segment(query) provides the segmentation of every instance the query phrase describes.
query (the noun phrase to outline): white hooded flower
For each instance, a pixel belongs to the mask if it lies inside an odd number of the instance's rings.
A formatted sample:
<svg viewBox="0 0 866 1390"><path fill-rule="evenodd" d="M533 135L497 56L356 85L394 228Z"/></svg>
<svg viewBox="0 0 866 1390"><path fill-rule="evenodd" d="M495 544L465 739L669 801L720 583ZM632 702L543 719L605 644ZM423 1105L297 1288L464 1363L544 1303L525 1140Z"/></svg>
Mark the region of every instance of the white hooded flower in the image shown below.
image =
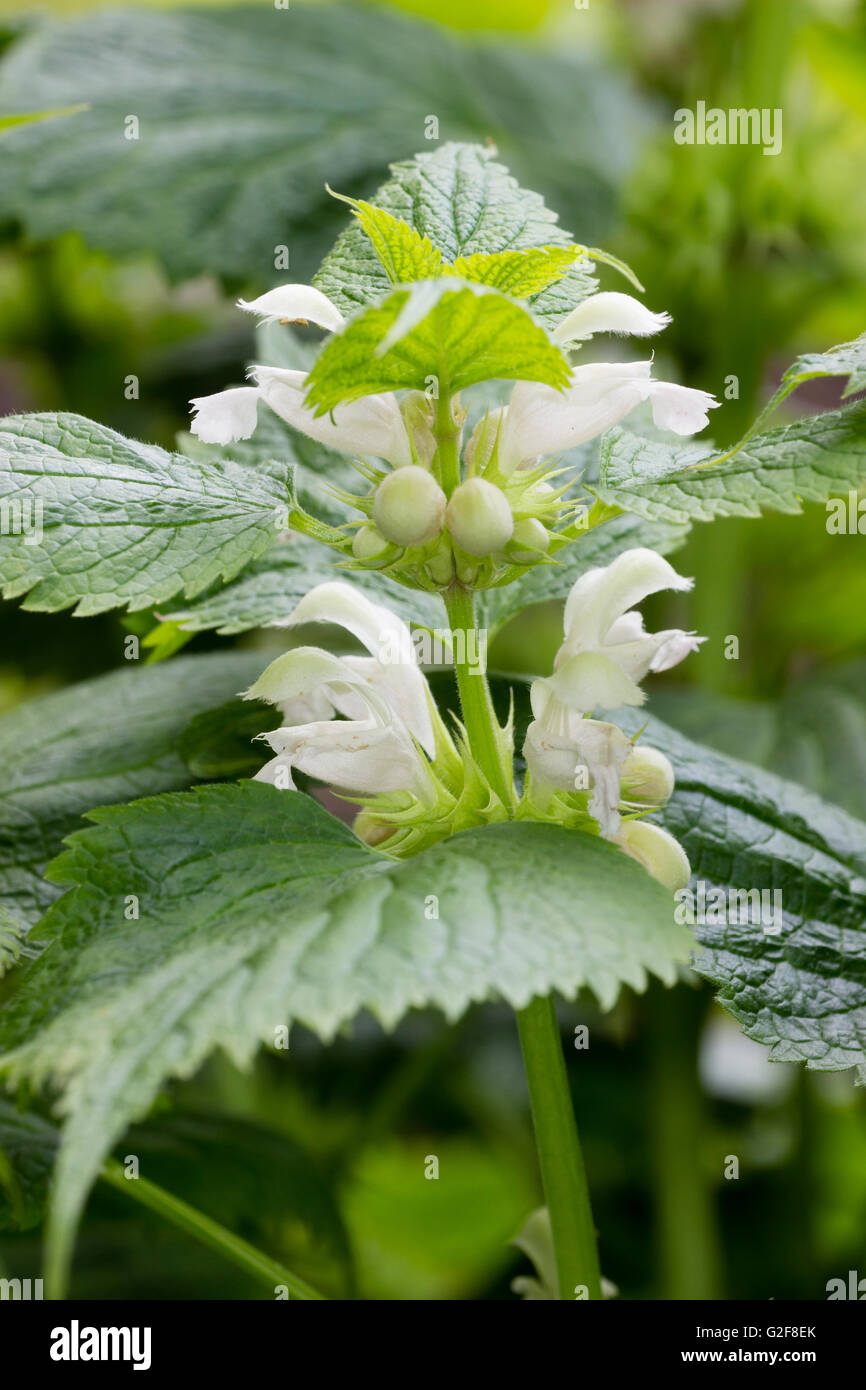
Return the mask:
<svg viewBox="0 0 866 1390"><path fill-rule="evenodd" d="M280 707L286 725L262 735L277 755L258 772L257 779L293 786L292 769L298 769L343 791L366 795L406 790L422 797L429 784L429 767L420 749L433 758L435 750L432 700L423 674L418 667L409 629L399 618L342 582L318 585L298 604L284 626L315 622L337 624L356 637L371 655L340 657L316 647L295 648L274 661L247 693L247 698L262 698Z"/></svg>
<svg viewBox="0 0 866 1390"><path fill-rule="evenodd" d="M396 468L413 463L409 434L394 393L370 395L336 407L332 413L317 417L305 404L307 374L301 371L254 365L249 374L256 385L232 389L191 400L195 415L190 429L204 442L224 445L251 437L256 427L258 401L264 401L283 421L328 447L344 453L365 454L384 459ZM341 314L326 296L312 286L287 285L271 291L250 302L238 301L241 308L260 315L263 322L282 321L313 322L333 332L345 323Z"/></svg>
<svg viewBox="0 0 866 1390"><path fill-rule="evenodd" d="M608 566L588 571L574 584L565 607L564 639L555 659L553 675L532 682L531 699L534 718L527 732L524 754L536 785L565 790L591 789L589 808L605 837L614 839L620 831L621 778L633 744L616 725L590 718L593 710L641 705L645 697L638 684L648 672L667 669L697 647L698 639L692 634L673 629L654 634L644 632L642 617L631 606L660 589L684 590L692 587L660 556L645 548L626 551Z"/></svg>
<svg viewBox="0 0 866 1390"><path fill-rule="evenodd" d="M507 475L538 458L558 454L598 436L614 426L643 401L650 400L655 425L682 435L692 435L708 425L708 410L719 405L708 392L652 379L650 361L627 363L590 363L573 368L570 385L561 391L539 383L525 381L515 384L501 426L498 457L500 469Z"/></svg>
<svg viewBox="0 0 866 1390"><path fill-rule="evenodd" d="M599 333L635 336L649 336L663 330L672 320L666 312L654 313L634 297L618 292L602 292L586 298L559 323L552 335L555 341L562 344L581 341Z"/></svg>

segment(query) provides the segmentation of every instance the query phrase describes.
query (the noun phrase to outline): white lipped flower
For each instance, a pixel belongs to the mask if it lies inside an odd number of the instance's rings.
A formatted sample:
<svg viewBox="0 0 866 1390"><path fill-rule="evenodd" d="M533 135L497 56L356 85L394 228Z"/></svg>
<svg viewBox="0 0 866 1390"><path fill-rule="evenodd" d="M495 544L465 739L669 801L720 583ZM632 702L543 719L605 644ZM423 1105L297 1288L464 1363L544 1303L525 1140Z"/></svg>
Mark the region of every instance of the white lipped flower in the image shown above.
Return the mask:
<svg viewBox="0 0 866 1390"><path fill-rule="evenodd" d="M613 723L592 718L593 710L642 705L645 697L638 683L649 673L670 668L698 646L700 638L677 629L648 634L634 605L659 589L688 590L692 582L679 576L665 559L649 549L628 550L606 567L588 571L575 582L565 606L563 641L555 658L553 675L532 682L531 701L534 718L528 729L524 750L535 795L589 790L588 810L605 838L618 841L625 831L619 811L666 801L673 787L673 772L667 759L655 750L636 750L631 740Z"/></svg>
<svg viewBox="0 0 866 1390"><path fill-rule="evenodd" d="M256 427L259 401L263 402L285 422L319 442L340 452L376 456L398 468L414 463L409 433L396 396L392 393L373 394L336 407L331 413L318 417L304 403L308 375L303 371L256 365L248 371L254 385L234 388L190 400L195 414L190 429L202 442L224 445L251 437ZM238 306L259 316L262 322L312 322L329 331L338 331L345 322L337 307L319 289L303 284L283 285L249 302L240 299Z"/></svg>
<svg viewBox="0 0 866 1390"><path fill-rule="evenodd" d="M652 361L623 363L590 363L573 367L570 384L561 392L539 383L519 381L512 390L509 403L502 416L498 442L498 466L507 475L544 457L558 454L605 433L645 400L650 402L654 425L682 436L694 435L708 425L708 411L720 404L705 391L656 380L651 375ZM598 332L645 337L660 331L671 321L667 313L654 313L628 294L605 292L588 297L561 321L552 335L556 343L577 345Z"/></svg>
<svg viewBox="0 0 866 1390"><path fill-rule="evenodd" d="M398 617L342 582L320 584L301 600L283 625L317 622L335 624L359 639L369 656L336 656L318 647L298 647L277 658L246 693L246 698L264 699L280 708L285 724L260 736L276 754L257 774L256 779L293 789L293 770L299 770L346 793L369 796L406 790L423 800L431 789L430 759L435 756L438 718L424 675L418 667L409 629Z"/></svg>

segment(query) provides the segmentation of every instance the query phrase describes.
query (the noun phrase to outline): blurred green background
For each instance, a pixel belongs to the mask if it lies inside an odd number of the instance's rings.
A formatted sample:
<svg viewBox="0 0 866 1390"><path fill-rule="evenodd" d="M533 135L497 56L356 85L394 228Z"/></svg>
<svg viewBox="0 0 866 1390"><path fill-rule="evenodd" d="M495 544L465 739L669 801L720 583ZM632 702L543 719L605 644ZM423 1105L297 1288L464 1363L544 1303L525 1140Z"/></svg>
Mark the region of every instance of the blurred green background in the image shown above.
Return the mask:
<svg viewBox="0 0 866 1390"><path fill-rule="evenodd" d="M573 53L618 84L617 119L630 127L612 191L588 208L557 170L611 135L603 104L557 124L537 183L577 237L625 257L647 288L647 303L675 320L656 348L657 373L716 393L734 376L738 392L711 421L719 445L737 439L799 351L825 349L866 329L866 5L845 0L594 0L586 7L547 0L408 0L401 8L436 26L495 35L524 52ZM284 1058L264 1055L249 1079L216 1058L200 1076L168 1091L158 1113L117 1151L144 1154L149 1174L332 1291L370 1298L501 1299L527 1261L507 1243L540 1200L516 1032L509 1011L485 1006L453 1030L431 1015L412 1018L390 1039L363 1021L332 1049L301 1032ZM626 1298L824 1298L827 1279L866 1269L866 1102L850 1076L824 1076L766 1062L764 1049L747 1042L694 981L671 994L626 995L611 1016L564 1005L561 1017L601 1241L603 1270ZM862 537L828 535L824 507L810 505L799 515L698 525L675 563L697 583L688 601L655 602L647 618L695 627L709 639L673 680L659 680L649 707L693 736L800 780L866 819L866 571ZM186 400L240 379L253 347L249 323L232 309L232 295L246 286L204 274L172 284L149 247L116 259L74 234L33 237L0 207L0 412L70 409L168 447L186 423ZM87 1297L258 1297L260 1290L112 1192L97 1191L88 1209L71 1293ZM0 709L119 665L124 622L26 614L10 603L0 608ZM702 98L711 105L783 108L784 150L772 159L752 147L675 146L671 113ZM491 660L505 670L545 670L558 642L558 610L542 608L505 631ZM20 7L3 0L0 42L11 45L28 25L96 8L73 0ZM38 1240L32 1232L0 1241L3 1264L37 1274ZM818 381L785 404L789 417L835 404L840 383ZM117 367L140 378L139 399L124 399ZM573 1050L568 1039L581 1022L590 1024L590 1050ZM509 139L519 161L523 115L514 113ZM439 1181L423 1179L426 1156L439 1157ZM738 659L725 657L728 636L739 638ZM725 1178L730 1156L739 1158L739 1178ZM384 178L387 151L365 191ZM625 288L607 271L602 288ZM202 635L193 650L223 641ZM273 644L273 633L242 640Z"/></svg>

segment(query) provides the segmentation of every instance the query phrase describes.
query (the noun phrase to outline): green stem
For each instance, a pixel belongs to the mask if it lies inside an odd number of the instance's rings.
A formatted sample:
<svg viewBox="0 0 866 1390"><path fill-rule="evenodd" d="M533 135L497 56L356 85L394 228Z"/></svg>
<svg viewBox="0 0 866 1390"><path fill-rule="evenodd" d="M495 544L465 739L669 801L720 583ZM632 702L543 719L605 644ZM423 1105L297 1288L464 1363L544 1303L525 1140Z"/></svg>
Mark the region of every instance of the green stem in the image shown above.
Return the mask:
<svg viewBox="0 0 866 1390"><path fill-rule="evenodd" d="M144 1178L127 1178L121 1164L111 1159L102 1170L101 1176L109 1184L157 1214L273 1289L283 1284L292 1296L300 1300L321 1300L324 1296L281 1265L222 1226L180 1199Z"/></svg>
<svg viewBox="0 0 866 1390"><path fill-rule="evenodd" d="M464 724L472 751L479 766L506 807L510 807L513 802L511 769L505 766L497 735L497 725L486 675L476 667L455 659L455 668ZM473 593L456 584L444 595L450 631L467 633L476 629L477 623ZM464 651L469 650L468 641L464 646ZM455 646L459 655L459 642Z"/></svg>
<svg viewBox="0 0 866 1390"><path fill-rule="evenodd" d="M576 1286L585 1285L589 1299L602 1298L597 1244L583 1159L570 1095L560 1035L552 999L538 997L517 1014L545 1199L551 1222L561 1299L573 1298ZM464 725L475 760L507 807L513 804L511 769L505 767L496 734L495 718L486 677L457 660L455 664ZM445 596L450 628L467 632L476 626L474 594L455 585Z"/></svg>
<svg viewBox="0 0 866 1390"><path fill-rule="evenodd" d="M529 1091L544 1192L551 1223L561 1299L574 1298L577 1286L584 1286L591 1301L602 1298L598 1250L585 1169L568 1084L560 1033L552 998L535 998L527 1007L516 1013Z"/></svg>

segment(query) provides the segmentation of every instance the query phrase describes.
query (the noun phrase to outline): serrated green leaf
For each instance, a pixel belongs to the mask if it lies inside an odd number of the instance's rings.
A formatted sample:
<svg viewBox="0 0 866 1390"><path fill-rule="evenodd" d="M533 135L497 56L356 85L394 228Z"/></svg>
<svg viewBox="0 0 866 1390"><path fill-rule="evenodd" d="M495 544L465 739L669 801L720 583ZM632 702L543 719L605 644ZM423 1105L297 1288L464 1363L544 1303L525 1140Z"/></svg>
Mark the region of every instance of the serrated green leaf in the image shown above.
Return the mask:
<svg viewBox="0 0 866 1390"><path fill-rule="evenodd" d="M540 248L575 250L571 235L557 225L557 218L538 194L522 188L489 148L448 143L437 150L391 166L393 178L376 192L371 202L410 225L421 238L427 238L448 262ZM315 283L348 316L360 307L378 303L390 288L390 280L362 228L353 226L341 234L316 276ZM532 298L533 315L549 329L597 287L590 264L582 258L556 283Z"/></svg>
<svg viewBox="0 0 866 1390"><path fill-rule="evenodd" d="M783 383L792 390L805 381L816 377L833 376L849 377L842 398L866 390L866 332L856 339L823 352L801 355L784 374Z"/></svg>
<svg viewBox="0 0 866 1390"><path fill-rule="evenodd" d="M601 500L646 517L680 524L692 520L708 521L723 516L757 517L764 510L798 514L802 501L821 501L860 486L866 479L866 404L857 404L756 434L716 463L717 455L700 443L674 445L645 439L618 428L611 431L602 439L598 483L590 486Z"/></svg>
<svg viewBox="0 0 866 1390"><path fill-rule="evenodd" d="M365 201L345 198L339 196L351 206L359 224L369 239L391 284L398 285L434 278L442 272L442 253L404 221L382 208L378 208Z"/></svg>
<svg viewBox="0 0 866 1390"><path fill-rule="evenodd" d="M769 1046L773 1061L804 1061L811 1069L840 1070L863 1064L866 1054L866 825L794 783L696 744L657 720L633 712L616 719L633 731L645 724L644 742L665 752L676 770L676 791L659 819L680 840L689 856L695 880L724 889L780 891L783 929L770 935L760 926L734 923L697 925L694 929L703 948L694 966L719 989L720 1000L741 1024L748 1036Z"/></svg>
<svg viewBox="0 0 866 1390"><path fill-rule="evenodd" d="M126 669L75 685L20 706L0 718L0 763L4 770L0 804L0 906L25 928L35 922L59 892L42 878L46 863L59 852L63 838L81 825L81 818L93 805L187 787L194 777L178 750L178 738L191 719L245 689L260 672L265 658L254 653L229 653L179 657L166 666L129 665Z"/></svg>
<svg viewBox="0 0 866 1390"><path fill-rule="evenodd" d="M529 298L561 280L581 253L578 247L545 246L517 251L505 251L488 254L476 253L467 257L458 257L452 270L463 279L488 285L514 298L521 299Z"/></svg>
<svg viewBox="0 0 866 1390"><path fill-rule="evenodd" d="M407 157L426 144L428 115L433 112L449 138L498 142L505 157L555 195L558 207L581 220L580 236L602 237L646 115L618 76L591 60L504 44L455 39L439 27L369 7L291 5L290 11L264 5L165 11L118 10L37 27L6 54L0 78L0 110L19 111L68 105L86 96L93 108L60 126L49 123L22 128L4 151L4 209L20 219L30 237L49 238L72 228L111 254L156 253L176 278L212 272L250 278L264 287L273 279L275 246L290 247L293 278L306 280L339 224L323 180L352 193L370 191L390 158ZM132 112L139 120L138 139L125 139L125 118Z"/></svg>
<svg viewBox="0 0 866 1390"><path fill-rule="evenodd" d="M633 861L603 840L539 824L499 824L465 832L401 863L377 857L311 798L254 782L208 787L93 812L94 828L77 834L52 869L53 880L74 887L49 911L37 934L52 946L22 972L20 987L0 1013L1 1063L12 1079L60 1086L66 1123L56 1173L48 1271L56 1289L60 1283L82 1202L105 1154L133 1119L145 1113L167 1076L188 1076L217 1045L243 1066L278 1025L297 1019L327 1039L364 1007L390 1028L411 1008L433 1003L455 1019L474 1001L500 996L516 1007L555 988L570 998L585 985L609 1008L623 983L644 989L649 970L670 982L691 938L673 923L671 897ZM125 922L122 903L130 892L139 897L140 921ZM426 913L430 893L438 898L438 918Z"/></svg>
<svg viewBox="0 0 866 1390"><path fill-rule="evenodd" d="M76 616L87 616L123 605L137 611L181 593L192 597L216 582L229 580L265 550L279 532L292 501L292 469L286 464L252 472L230 462L194 463L180 455L131 440L79 416L40 414L10 417L0 422L0 505L5 524L0 529L0 585L5 598L28 596L23 606L34 611L54 611L75 605Z"/></svg>
<svg viewBox="0 0 866 1390"><path fill-rule="evenodd" d="M491 288L444 279L424 282L390 294L381 305L366 309L330 339L309 374L307 402L321 415L361 396L399 389L427 390L432 378L440 382L440 389L455 392L489 379L536 380L557 388L567 384L571 372L566 357L523 307Z"/></svg>
<svg viewBox="0 0 866 1390"><path fill-rule="evenodd" d="M687 736L699 739L717 750L757 764L799 783L866 821L866 663L856 662L793 682L778 700L746 700L695 688L662 690L652 695L652 710Z"/></svg>
<svg viewBox="0 0 866 1390"><path fill-rule="evenodd" d="M439 594L410 589L389 578L387 573L371 570L345 571L334 565L333 553L315 540L293 533L285 540L275 544L237 579L180 607L165 608L165 617L190 633L214 628L221 635L233 635L258 627L277 625L290 616L300 599L318 583L342 579L364 592L371 600L385 605L405 621L434 628L446 626L444 605Z"/></svg>

